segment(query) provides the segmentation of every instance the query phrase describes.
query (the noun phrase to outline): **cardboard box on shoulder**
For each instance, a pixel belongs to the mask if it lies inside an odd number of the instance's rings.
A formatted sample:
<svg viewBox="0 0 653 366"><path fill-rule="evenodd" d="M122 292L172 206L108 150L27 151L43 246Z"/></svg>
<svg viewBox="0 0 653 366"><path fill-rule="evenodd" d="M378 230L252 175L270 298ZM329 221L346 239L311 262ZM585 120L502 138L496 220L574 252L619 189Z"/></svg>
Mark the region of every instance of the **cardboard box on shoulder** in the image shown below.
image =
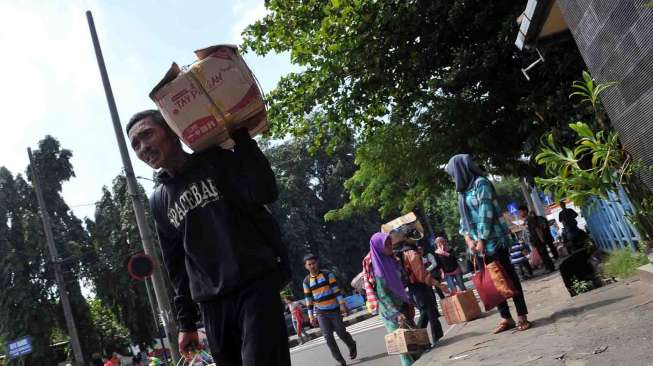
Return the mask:
<svg viewBox="0 0 653 366"><path fill-rule="evenodd" d="M430 340L426 329L398 329L390 333L385 336L386 347L388 354L400 354L424 351L430 346Z"/></svg>
<svg viewBox="0 0 653 366"><path fill-rule="evenodd" d="M463 292L459 292L442 300L441 301L442 310L444 314L446 321L450 325L466 322L480 317L481 313L480 307L472 290L468 290Z"/></svg>
<svg viewBox="0 0 653 366"><path fill-rule="evenodd" d="M381 231L385 233L389 233L393 231L398 229L406 233L416 230L419 237L413 239L419 240L424 233L424 230L422 225L415 214L416 213L411 212L407 214L393 220L381 226Z"/></svg>
<svg viewBox="0 0 653 366"><path fill-rule="evenodd" d="M182 69L174 62L161 81L150 93L150 98L154 101L168 124L186 145L196 152L218 145L230 149L233 145L226 128L228 124L235 127L246 127L252 136L267 130L267 116L262 93L253 74L237 51L237 47L230 45L218 45L195 51L198 60L186 69Z"/></svg>

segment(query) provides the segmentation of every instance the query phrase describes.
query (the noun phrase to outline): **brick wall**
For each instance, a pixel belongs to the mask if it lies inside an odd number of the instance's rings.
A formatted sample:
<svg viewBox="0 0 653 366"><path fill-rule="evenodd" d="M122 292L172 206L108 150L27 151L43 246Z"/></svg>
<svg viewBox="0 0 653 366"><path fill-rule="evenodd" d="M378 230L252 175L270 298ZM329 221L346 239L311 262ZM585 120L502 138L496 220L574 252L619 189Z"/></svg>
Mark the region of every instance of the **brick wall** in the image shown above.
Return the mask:
<svg viewBox="0 0 653 366"><path fill-rule="evenodd" d="M592 75L598 82L617 81L617 85L609 89L603 94L602 101L615 128L619 133L624 146L636 159L640 159L649 164L653 164L653 0L557 0L582 55ZM649 187L653 190L653 174L644 178Z"/></svg>

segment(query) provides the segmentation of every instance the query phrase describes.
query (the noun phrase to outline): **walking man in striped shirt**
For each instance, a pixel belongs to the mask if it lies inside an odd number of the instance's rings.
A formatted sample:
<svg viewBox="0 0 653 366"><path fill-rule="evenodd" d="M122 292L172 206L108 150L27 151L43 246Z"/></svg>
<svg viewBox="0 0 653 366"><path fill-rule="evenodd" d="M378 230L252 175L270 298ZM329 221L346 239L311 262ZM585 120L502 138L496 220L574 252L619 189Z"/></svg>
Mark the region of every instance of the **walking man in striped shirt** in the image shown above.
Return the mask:
<svg viewBox="0 0 653 366"><path fill-rule="evenodd" d="M338 336L347 346L349 350L349 355L351 359L355 359L357 355L356 343L347 331L343 322L343 316L347 315L348 310L346 306L336 278L333 273L319 269L318 258L312 254L307 254L304 258L304 263L305 267L309 273L303 281L303 290L305 295L309 318L312 326L319 326L333 357L337 361L340 366L347 365L339 349L333 334L335 332Z"/></svg>

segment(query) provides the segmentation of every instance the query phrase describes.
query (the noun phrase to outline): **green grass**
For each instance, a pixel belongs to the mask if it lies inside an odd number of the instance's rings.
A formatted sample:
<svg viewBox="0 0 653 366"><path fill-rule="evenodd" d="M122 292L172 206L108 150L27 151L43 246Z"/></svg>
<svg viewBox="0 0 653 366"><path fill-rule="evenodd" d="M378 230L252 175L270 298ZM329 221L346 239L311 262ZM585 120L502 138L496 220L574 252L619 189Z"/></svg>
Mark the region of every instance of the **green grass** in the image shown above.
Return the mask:
<svg viewBox="0 0 653 366"><path fill-rule="evenodd" d="M629 248L621 248L623 249L616 250L610 253L608 258L603 265L603 276L610 278L618 278L625 279L633 276L636 272L637 268L650 262L647 255L644 251L634 251Z"/></svg>
<svg viewBox="0 0 653 366"><path fill-rule="evenodd" d="M577 294L588 292L594 289L594 284L590 281L586 281L578 280L578 279L574 277L573 281L572 288Z"/></svg>

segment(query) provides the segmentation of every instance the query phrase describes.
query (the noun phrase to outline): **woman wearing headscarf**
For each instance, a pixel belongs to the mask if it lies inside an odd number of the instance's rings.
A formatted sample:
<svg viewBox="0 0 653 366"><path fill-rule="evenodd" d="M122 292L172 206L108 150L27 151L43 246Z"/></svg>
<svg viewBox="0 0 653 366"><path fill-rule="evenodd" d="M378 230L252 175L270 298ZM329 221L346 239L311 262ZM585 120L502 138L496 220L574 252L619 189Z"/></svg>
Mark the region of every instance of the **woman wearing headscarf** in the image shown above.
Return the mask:
<svg viewBox="0 0 653 366"><path fill-rule="evenodd" d="M376 287L376 296L378 300L378 307L379 313L389 334L399 328L401 324L412 323L409 315L409 298L405 290L405 285L402 280L401 271L401 267L394 255L390 235L386 233L375 233L370 240L370 256L372 260L372 270ZM412 365L413 361L409 355L403 354L400 357L402 366Z"/></svg>
<svg viewBox="0 0 653 366"><path fill-rule="evenodd" d="M469 154L460 154L452 157L445 168L446 172L453 178L457 192L459 193L460 233L465 236L466 241L473 254L479 253L485 256L485 262L490 263L495 261L501 264L506 273L510 277L518 292L513 298L518 317L517 324L513 319L506 301L497 306L502 319L494 333L496 334L516 327L521 331L529 329L532 325L527 319L528 312L519 278L510 262L510 248L511 244L510 233L501 213L500 207L496 199L496 193L493 185L485 176L484 172L473 162Z"/></svg>
<svg viewBox="0 0 653 366"><path fill-rule="evenodd" d="M437 248L435 252L436 259L440 265L440 269L444 278L448 285L449 289L452 293L456 293L456 285L462 291L466 291L462 274L462 272L455 254L449 247L448 243L444 237L437 237L436 242Z"/></svg>

